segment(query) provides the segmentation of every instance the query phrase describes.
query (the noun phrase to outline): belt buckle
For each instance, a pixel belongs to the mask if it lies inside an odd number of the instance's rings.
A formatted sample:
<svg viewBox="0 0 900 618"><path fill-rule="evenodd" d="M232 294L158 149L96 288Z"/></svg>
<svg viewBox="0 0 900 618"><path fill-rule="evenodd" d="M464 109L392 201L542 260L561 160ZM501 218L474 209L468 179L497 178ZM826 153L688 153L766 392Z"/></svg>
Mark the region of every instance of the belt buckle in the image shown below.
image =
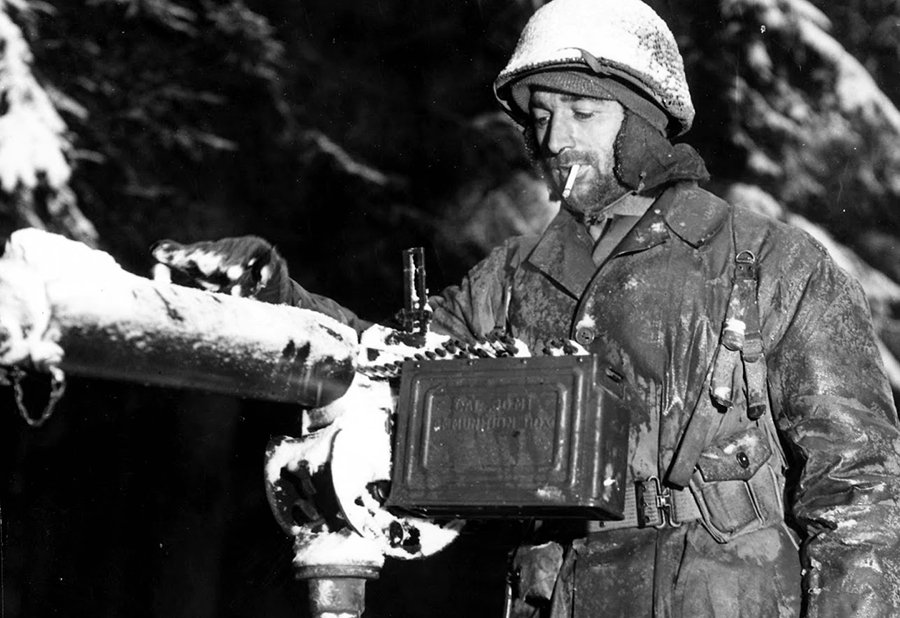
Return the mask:
<svg viewBox="0 0 900 618"><path fill-rule="evenodd" d="M683 524L678 520L677 515L674 496L669 488L663 485L658 477L653 476L643 481L639 481L636 486L638 493L638 517L639 527L646 527L650 526L660 529L667 527L679 527Z"/></svg>

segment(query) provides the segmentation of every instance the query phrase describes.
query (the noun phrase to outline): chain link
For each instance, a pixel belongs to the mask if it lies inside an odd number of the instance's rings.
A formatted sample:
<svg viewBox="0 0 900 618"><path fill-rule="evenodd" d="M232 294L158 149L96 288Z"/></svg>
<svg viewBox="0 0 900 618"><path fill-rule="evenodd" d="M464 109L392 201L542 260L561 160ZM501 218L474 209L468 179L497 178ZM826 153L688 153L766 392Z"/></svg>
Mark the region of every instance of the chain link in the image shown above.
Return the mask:
<svg viewBox="0 0 900 618"><path fill-rule="evenodd" d="M22 386L22 380L26 373L18 367L13 367L9 372L11 379L18 411L23 420L32 428L39 428L51 417L56 406L63 396L66 386L65 373L57 367L50 367L50 391L48 400L43 411L38 418L30 414L24 401L24 390Z"/></svg>

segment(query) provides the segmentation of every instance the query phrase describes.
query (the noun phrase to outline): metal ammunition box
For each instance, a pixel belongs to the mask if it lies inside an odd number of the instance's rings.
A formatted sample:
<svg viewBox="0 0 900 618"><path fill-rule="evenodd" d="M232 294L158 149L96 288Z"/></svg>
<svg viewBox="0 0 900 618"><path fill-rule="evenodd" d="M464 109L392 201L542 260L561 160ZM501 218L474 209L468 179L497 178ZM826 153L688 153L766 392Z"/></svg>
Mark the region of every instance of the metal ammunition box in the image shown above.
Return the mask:
<svg viewBox="0 0 900 618"><path fill-rule="evenodd" d="M620 520L623 515L629 415L624 398L624 379L592 356L547 357L407 362L403 369L399 396L392 486L386 506L398 511L433 517L485 518L490 517L559 517Z"/></svg>

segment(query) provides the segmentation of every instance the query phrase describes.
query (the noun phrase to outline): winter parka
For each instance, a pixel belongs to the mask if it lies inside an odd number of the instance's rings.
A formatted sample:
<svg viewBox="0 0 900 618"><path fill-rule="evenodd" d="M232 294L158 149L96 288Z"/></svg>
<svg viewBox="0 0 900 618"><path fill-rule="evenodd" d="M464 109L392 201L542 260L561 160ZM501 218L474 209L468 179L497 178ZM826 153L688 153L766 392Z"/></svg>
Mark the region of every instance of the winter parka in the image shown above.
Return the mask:
<svg viewBox="0 0 900 618"><path fill-rule="evenodd" d="M554 616L778 617L787 616L900 616L900 436L890 391L879 356L867 304L858 284L834 264L823 248L801 231L726 203L689 181L666 188L608 259L598 267L591 259L593 241L584 226L563 209L542 236L511 238L470 271L461 284L432 298L434 330L469 340L502 325L536 351L552 339L574 338L621 374L633 393L627 476L628 484L656 477L665 483L692 415L705 418L702 451L688 488L709 510L705 517L676 526L588 530L570 536L549 612ZM743 364L729 366L734 398L729 408L712 404L710 381L735 278L736 254L749 251L758 263L758 303L769 407L758 422L748 418ZM292 301L353 323L357 318L342 308L295 288Z"/></svg>

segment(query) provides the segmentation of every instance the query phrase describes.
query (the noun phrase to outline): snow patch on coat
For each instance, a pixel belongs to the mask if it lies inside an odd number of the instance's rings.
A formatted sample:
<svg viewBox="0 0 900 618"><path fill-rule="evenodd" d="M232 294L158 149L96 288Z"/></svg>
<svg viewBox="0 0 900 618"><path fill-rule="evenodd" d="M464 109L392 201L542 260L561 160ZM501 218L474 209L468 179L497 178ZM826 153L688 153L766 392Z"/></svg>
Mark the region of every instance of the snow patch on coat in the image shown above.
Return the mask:
<svg viewBox="0 0 900 618"><path fill-rule="evenodd" d="M778 530L771 528L766 528L754 534L753 543L741 543L736 548L736 555L743 560L751 560L760 564L774 564L778 559L782 545L782 540Z"/></svg>
<svg viewBox="0 0 900 618"><path fill-rule="evenodd" d="M586 314L576 323L576 329L587 328L596 328L596 322L592 315Z"/></svg>

